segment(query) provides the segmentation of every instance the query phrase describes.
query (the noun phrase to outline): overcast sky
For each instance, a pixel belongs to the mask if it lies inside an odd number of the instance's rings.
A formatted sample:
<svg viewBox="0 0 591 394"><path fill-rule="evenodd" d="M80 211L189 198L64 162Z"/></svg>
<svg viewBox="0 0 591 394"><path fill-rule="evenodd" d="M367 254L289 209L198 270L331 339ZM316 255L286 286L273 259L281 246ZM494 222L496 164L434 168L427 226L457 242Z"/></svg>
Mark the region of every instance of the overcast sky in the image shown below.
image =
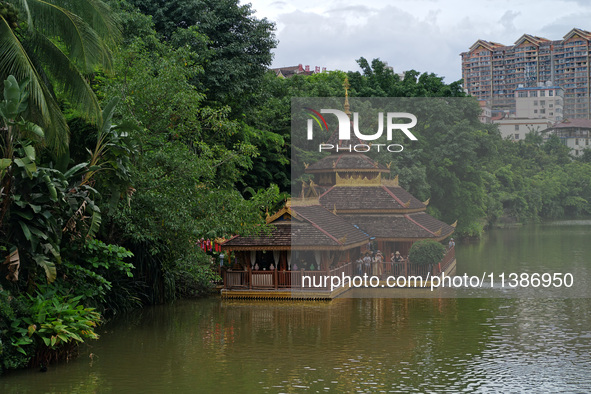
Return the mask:
<svg viewBox="0 0 591 394"><path fill-rule="evenodd" d="M397 72L413 69L422 72L432 72L445 78L445 82L449 83L461 78L460 53L467 50L478 38L509 45L514 43L522 34L526 33L554 40L560 39L574 27L591 31L591 0L414 0L410 1L394 0L301 0L295 1L273 0L240 0L242 4L251 3L257 19L265 17L276 24L276 36L279 41L272 67L294 66L299 64L325 67L329 70L360 71L355 60L362 56L370 61L375 58L385 61Z"/></svg>

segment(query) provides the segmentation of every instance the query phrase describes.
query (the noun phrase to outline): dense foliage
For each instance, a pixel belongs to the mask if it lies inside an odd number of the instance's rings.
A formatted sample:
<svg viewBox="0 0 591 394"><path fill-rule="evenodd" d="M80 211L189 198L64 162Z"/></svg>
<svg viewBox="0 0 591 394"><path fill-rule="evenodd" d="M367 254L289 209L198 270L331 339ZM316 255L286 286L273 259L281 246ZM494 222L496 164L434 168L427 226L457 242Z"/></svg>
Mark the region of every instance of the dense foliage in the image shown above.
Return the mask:
<svg viewBox="0 0 591 394"><path fill-rule="evenodd" d="M233 108L218 97L207 97L202 77L205 59L193 51L187 40L205 38L193 28L177 32L171 41L155 32L151 20L125 4L114 3L116 12L99 0L87 0L97 11L94 15L78 4L44 4L80 24L68 25L53 14L55 26L43 30L46 42L60 48L61 53L34 51L38 59L27 69L6 76L0 104L1 180L0 242L2 276L0 280L0 369L43 364L74 356L79 342L96 336L93 329L105 317L147 303L162 302L180 296L204 295L217 279L216 263L197 246L200 238L212 239L248 232L263 222L264 211L276 205L279 189L271 184L249 189L248 200L241 195L240 177L251 169L261 141L254 129L232 114ZM11 41L3 34L0 50L18 60L27 57L10 48L40 37L13 11L2 20L15 38ZM87 17L99 19L104 12L106 21L122 20L123 40L115 45L85 21ZM51 98L58 111L50 115L64 120L60 126L36 115L39 95L46 89L56 93ZM20 10L40 29L53 22L34 12L44 5L29 0L31 10ZM237 12L227 16L248 28L258 24L248 10L235 5ZM59 62L77 73L83 83L64 74L57 76L47 71ZM77 46L69 44L77 29L84 29L84 38L91 38L91 44L81 39ZM253 59L260 79L271 57L267 48L267 61ZM89 51L109 63L92 63L93 58L79 58ZM85 103L80 88L85 89L94 106ZM274 43L271 31L262 30L255 34L266 34L270 44ZM44 77L41 82L25 76L40 72ZM236 78L253 79L254 67L247 78L237 70ZM281 138L274 138L278 147L283 145ZM27 4L14 1L16 9ZM207 62L216 57L212 51Z"/></svg>

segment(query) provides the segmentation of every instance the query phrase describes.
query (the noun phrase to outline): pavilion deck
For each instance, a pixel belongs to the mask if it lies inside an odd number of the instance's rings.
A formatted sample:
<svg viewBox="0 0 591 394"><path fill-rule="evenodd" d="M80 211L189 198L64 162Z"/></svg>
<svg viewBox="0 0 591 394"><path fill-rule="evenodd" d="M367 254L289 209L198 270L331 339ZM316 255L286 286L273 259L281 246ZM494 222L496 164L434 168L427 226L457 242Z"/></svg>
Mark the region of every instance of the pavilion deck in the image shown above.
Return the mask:
<svg viewBox="0 0 591 394"><path fill-rule="evenodd" d="M288 271L273 270L267 271L241 270L222 270L223 284L221 294L223 298L299 299L306 299L329 300L342 295L350 289L351 285L343 285L333 289L329 277L349 277L378 276L381 281L389 277L420 277L426 279L422 287L430 287L429 277L440 275L441 273L450 274L454 273L456 264L455 249L451 247L439 264L429 265L412 264L407 261L401 263L383 262L380 269L371 264L368 268L363 263L351 262L341 262L334 268L327 270L308 270ZM417 287L416 283L412 284L408 283L407 287Z"/></svg>

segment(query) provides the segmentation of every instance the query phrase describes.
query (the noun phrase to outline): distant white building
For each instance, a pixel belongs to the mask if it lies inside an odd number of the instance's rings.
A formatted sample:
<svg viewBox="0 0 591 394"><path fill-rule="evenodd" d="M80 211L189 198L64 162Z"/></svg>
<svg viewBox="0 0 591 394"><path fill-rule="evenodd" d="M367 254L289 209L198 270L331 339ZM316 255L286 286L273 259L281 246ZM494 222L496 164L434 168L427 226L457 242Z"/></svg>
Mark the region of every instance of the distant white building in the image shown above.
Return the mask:
<svg viewBox="0 0 591 394"><path fill-rule="evenodd" d="M570 154L576 157L582 155L584 149L591 149L591 120L587 119L573 119L571 120L565 120L545 130L546 135L553 133L557 135L561 139L562 143L571 149Z"/></svg>
<svg viewBox="0 0 591 394"><path fill-rule="evenodd" d="M539 84L542 86L534 87L518 87L514 93L516 109L515 114L516 118L547 119L553 123L560 122L563 118L564 94L564 90L557 86L547 86L544 84Z"/></svg>
<svg viewBox="0 0 591 394"><path fill-rule="evenodd" d="M515 105L515 112L500 119L494 119L493 123L498 124L502 137L517 141L524 139L526 134L532 131L536 131L541 132L548 129L558 122L562 121L563 113L563 98L564 94L563 89L557 86L551 86L548 84L541 84L537 87L519 87L514 91Z"/></svg>
<svg viewBox="0 0 591 394"><path fill-rule="evenodd" d="M552 122L546 119L515 118L506 118L492 121L493 123L498 124L499 130L503 138L517 141L525 139L526 134L533 131L541 132L548 129L552 126Z"/></svg>

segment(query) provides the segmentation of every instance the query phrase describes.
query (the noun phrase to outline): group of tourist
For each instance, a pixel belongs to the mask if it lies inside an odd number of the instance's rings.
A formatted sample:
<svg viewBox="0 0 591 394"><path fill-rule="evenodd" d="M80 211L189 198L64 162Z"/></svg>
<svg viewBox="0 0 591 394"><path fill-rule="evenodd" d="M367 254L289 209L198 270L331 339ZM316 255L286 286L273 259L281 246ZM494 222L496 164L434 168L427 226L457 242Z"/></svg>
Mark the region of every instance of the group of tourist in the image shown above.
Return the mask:
<svg viewBox="0 0 591 394"><path fill-rule="evenodd" d="M295 261L291 266L291 271L298 271L301 269L312 271L320 269L316 267L314 263L308 264L302 259L299 264ZM254 271L264 270L271 270L269 271L275 270L275 266L271 262L270 266L266 267L260 267L258 263L254 263L256 264L252 267Z"/></svg>
<svg viewBox="0 0 591 394"><path fill-rule="evenodd" d="M377 250L378 251L369 251L365 252L364 256L359 258L356 262L357 273L360 275L367 274L367 275L382 276L384 273L385 259L381 251ZM401 264L405 262L405 258L401 255L399 251L391 253L389 261L393 263L389 271L396 271L396 264Z"/></svg>
<svg viewBox="0 0 591 394"><path fill-rule="evenodd" d="M401 255L399 251L392 252L389 259L392 268L387 270L389 272L385 272L384 268L386 260L384 256L380 250L374 251L368 250L356 262L356 272L360 275L366 274L380 276L386 273L390 273L396 271L397 264L405 263L406 259ZM319 269L313 264L315 263L308 264L302 259L298 262L294 262L291 266L291 271L297 271L301 269L313 271ZM275 266L271 263L269 267L261 266L257 263L251 268L255 271L264 270L274 270Z"/></svg>

